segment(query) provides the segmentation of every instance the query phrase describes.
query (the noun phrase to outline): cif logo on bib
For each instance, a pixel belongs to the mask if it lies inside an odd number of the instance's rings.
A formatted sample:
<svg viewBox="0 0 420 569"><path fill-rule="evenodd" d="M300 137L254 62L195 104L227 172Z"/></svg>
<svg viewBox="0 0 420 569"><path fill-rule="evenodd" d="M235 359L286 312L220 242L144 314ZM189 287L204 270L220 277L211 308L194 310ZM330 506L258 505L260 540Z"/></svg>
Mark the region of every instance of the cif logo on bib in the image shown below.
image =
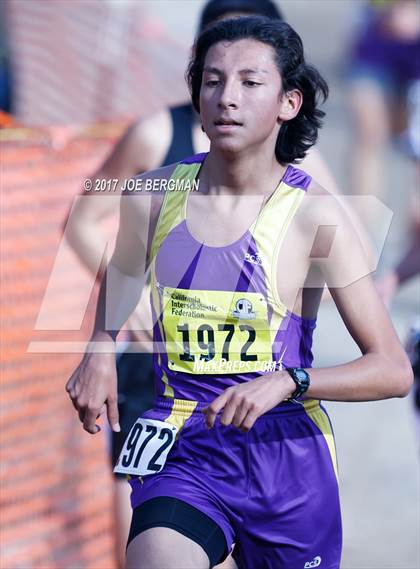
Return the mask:
<svg viewBox="0 0 420 569"><path fill-rule="evenodd" d="M316 556L312 561L305 562L304 569L310 569L318 567L321 563L321 558L320 556Z"/></svg>
<svg viewBox="0 0 420 569"><path fill-rule="evenodd" d="M239 299L236 303L236 309L232 313L234 317L244 320L250 320L255 319L256 316L253 310L252 303L248 299Z"/></svg>

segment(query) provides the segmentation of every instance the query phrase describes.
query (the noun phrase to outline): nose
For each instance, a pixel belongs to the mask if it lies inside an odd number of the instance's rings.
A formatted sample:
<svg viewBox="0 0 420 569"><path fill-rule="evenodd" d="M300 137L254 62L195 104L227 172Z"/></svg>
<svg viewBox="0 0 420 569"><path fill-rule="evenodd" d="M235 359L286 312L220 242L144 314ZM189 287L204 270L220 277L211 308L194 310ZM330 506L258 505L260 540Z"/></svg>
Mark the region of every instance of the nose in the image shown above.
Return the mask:
<svg viewBox="0 0 420 569"><path fill-rule="evenodd" d="M224 84L220 92L218 104L219 108L237 108L239 103L239 99L240 95L237 83L233 80L227 80Z"/></svg>

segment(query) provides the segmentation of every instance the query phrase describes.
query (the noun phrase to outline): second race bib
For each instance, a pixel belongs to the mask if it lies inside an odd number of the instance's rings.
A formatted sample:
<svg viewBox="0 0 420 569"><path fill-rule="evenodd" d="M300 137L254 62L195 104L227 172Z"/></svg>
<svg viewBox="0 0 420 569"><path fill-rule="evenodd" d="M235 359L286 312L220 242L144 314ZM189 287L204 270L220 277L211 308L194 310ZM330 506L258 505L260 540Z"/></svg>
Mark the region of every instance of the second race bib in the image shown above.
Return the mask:
<svg viewBox="0 0 420 569"><path fill-rule="evenodd" d="M157 473L162 470L166 461L169 452L175 441L178 428L166 422L152 419L145 419L139 418L132 428L125 442L115 467L114 468L114 473L128 474L132 475L143 476Z"/></svg>

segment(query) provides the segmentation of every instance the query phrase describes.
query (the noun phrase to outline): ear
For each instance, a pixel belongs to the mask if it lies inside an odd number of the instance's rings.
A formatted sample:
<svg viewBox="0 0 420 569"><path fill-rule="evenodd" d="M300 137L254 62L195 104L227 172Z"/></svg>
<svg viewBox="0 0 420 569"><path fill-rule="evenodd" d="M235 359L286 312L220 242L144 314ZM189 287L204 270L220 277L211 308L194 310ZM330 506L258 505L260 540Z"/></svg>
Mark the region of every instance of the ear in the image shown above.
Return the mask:
<svg viewBox="0 0 420 569"><path fill-rule="evenodd" d="M289 121L297 116L302 105L303 99L302 93L299 90L295 89L282 94L281 97L278 117L276 122L282 123L286 121Z"/></svg>

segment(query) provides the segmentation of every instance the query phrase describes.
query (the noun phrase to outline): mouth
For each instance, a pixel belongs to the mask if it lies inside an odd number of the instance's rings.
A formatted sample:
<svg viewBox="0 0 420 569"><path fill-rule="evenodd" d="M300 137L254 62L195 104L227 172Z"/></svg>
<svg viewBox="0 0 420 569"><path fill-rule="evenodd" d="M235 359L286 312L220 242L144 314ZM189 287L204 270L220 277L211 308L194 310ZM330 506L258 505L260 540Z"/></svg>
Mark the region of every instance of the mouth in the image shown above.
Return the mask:
<svg viewBox="0 0 420 569"><path fill-rule="evenodd" d="M234 133L241 127L243 126L243 124L235 120L228 117L222 117L214 121L215 130L220 134L224 134L226 135Z"/></svg>
<svg viewBox="0 0 420 569"><path fill-rule="evenodd" d="M215 126L224 127L244 126L243 125L243 124L230 118L220 118L214 121Z"/></svg>

